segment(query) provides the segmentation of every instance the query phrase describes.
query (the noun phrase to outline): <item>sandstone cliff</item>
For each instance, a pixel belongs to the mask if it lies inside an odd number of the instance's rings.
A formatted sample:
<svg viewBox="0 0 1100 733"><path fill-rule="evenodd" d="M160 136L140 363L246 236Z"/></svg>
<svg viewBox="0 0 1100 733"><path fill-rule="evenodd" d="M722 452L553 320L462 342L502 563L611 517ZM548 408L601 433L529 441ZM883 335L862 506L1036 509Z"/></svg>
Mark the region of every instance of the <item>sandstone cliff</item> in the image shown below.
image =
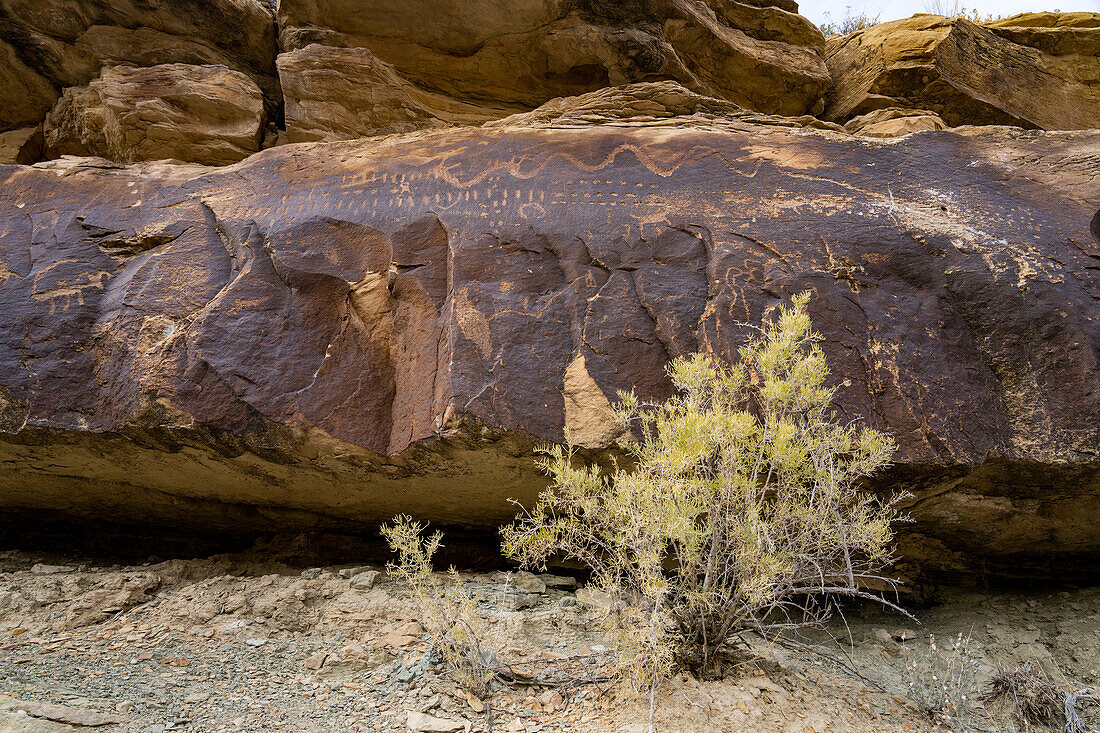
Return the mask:
<svg viewBox="0 0 1100 733"><path fill-rule="evenodd" d="M1100 275L1100 131L1022 130L1096 127L1099 14L1032 14L985 25L921 15L826 42L790 2L711 0L424 2L281 1L277 12L253 0L119 4L95 0L49 0L50 14L27 0L0 0L0 139L0 177L0 505L6 512L250 531L311 528L362 529L400 510L470 527L497 524L544 485L530 457L535 444L571 433L595 460L610 460L617 432L609 416L616 389L635 387L648 399L669 395L663 366L674 356L703 348L732 358L746 327L801 288L815 291L811 314L825 335L842 413L895 434L899 462L876 486L915 491L903 552L931 567L1029 573L1054 562L1100 554Z"/></svg>
<svg viewBox="0 0 1100 733"><path fill-rule="evenodd" d="M1098 133L1023 134L994 128L872 144L830 132L794 131L731 120L689 118L598 127L440 131L368 141L278 147L225 170L150 164L126 168L74 161L33 168L5 167L0 194L4 327L0 343L4 503L106 518L132 513L177 522L352 526L404 510L451 522L482 525L507 517L507 496L529 497L541 484L528 457L532 440L560 439L567 424L593 449L608 441L601 417L616 389L634 386L648 398L668 395L663 366L671 356L703 348L732 357L748 323L800 288L815 290L812 311L838 381L843 414L892 431L902 447L889 485L916 488L917 531L933 537L940 562L947 548L1010 563L1044 541L1053 553L1096 553L1100 394L1098 332L1094 185L1100 153Z"/></svg>

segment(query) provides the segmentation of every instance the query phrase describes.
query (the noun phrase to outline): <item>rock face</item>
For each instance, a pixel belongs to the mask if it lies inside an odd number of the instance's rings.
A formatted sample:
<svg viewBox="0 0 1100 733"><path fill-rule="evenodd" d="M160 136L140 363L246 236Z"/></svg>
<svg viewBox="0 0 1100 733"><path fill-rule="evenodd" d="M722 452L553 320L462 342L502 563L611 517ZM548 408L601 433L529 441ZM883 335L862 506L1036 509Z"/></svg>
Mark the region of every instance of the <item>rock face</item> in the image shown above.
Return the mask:
<svg viewBox="0 0 1100 733"><path fill-rule="evenodd" d="M835 81L827 97L826 119L841 122L881 107L919 107L936 113L949 125L1008 125L1046 129L1100 129L1100 13L1071 14L1024 14L984 27L963 19L952 19L931 15L918 15L829 40L824 56Z"/></svg>
<svg viewBox="0 0 1100 733"><path fill-rule="evenodd" d="M781 7L721 0L633 0L613 3L600 0L518 0L463 2L455 0L381 0L368 5L352 0L283 0L278 7L283 50L292 51L316 44L367 49L415 85L452 99L452 103L476 104L484 116L495 117L535 107L555 97L570 96L631 82L673 79L699 93L728 100L760 112L796 115L817 110L830 77L820 55L825 43L820 31L805 19Z"/></svg>
<svg viewBox="0 0 1100 733"><path fill-rule="evenodd" d="M822 121L810 115L792 117L769 115L749 111L731 102L697 94L673 81L637 83L608 88L577 96L552 100L534 110L485 123L482 127L588 127L602 125L639 124L666 124L681 125L687 122L713 122L719 124L735 122L792 127L807 127L844 132L844 127Z"/></svg>
<svg viewBox="0 0 1100 733"><path fill-rule="evenodd" d="M895 137L920 131L948 129L946 123L936 114L928 110L910 109L889 107L876 110L853 118L846 123L843 129L849 133L872 137Z"/></svg>
<svg viewBox="0 0 1100 733"><path fill-rule="evenodd" d="M613 434L604 418L617 389L635 387L645 399L669 395L664 366L670 357L703 348L731 358L750 323L802 288L814 290L811 312L837 379L841 417L861 417L899 440L898 464L881 485L915 490L907 553L946 568L963 556L1012 573L1100 553L1100 371L1098 367L1100 219L1094 195L1100 163L1100 132L1038 133L997 129L924 134L886 142L818 131L780 129L717 115L710 119L623 120L604 125L451 129L360 141L276 147L222 170L148 163L125 168L75 160L0 169L0 502L7 510L242 529L362 527L400 511L459 524L489 526L510 516L509 496L528 501L543 484L531 463L531 444L576 428L597 458Z"/></svg>
<svg viewBox="0 0 1100 733"><path fill-rule="evenodd" d="M65 0L0 0L0 87L0 130L39 123L63 88L87 86L105 67L124 65L143 67L174 63L198 65L221 65L248 75L264 92L269 112L274 112L281 102L275 68L276 32L272 10L258 0ZM5 75L12 69L32 69L35 77L28 81L23 70L11 78L33 92L23 96L7 94Z"/></svg>
<svg viewBox="0 0 1100 733"><path fill-rule="evenodd" d="M120 66L107 69L87 87L67 89L45 121L46 154L53 159L61 155L100 156L123 162L172 159L218 166L238 161L259 150L264 132L264 105L261 91L248 76L221 66L196 66L184 64L170 64L144 68Z"/></svg>
<svg viewBox="0 0 1100 733"><path fill-rule="evenodd" d="M56 90L44 77L28 66L20 59L15 48L0 39L0 132L18 129L22 127L32 127L40 123L58 95Z"/></svg>
<svg viewBox="0 0 1100 733"><path fill-rule="evenodd" d="M41 126L34 127L22 128L0 133L0 164L30 164L40 160L43 141Z"/></svg>
<svg viewBox="0 0 1100 733"><path fill-rule="evenodd" d="M312 44L302 49L280 55L278 59L279 74L286 105L284 114L288 139L291 143L349 139L373 135L403 132L446 125L442 118L449 116L447 107L462 107L418 89L404 80L388 65L380 61L364 48L341 48ZM483 121L488 118L475 112L472 121Z"/></svg>

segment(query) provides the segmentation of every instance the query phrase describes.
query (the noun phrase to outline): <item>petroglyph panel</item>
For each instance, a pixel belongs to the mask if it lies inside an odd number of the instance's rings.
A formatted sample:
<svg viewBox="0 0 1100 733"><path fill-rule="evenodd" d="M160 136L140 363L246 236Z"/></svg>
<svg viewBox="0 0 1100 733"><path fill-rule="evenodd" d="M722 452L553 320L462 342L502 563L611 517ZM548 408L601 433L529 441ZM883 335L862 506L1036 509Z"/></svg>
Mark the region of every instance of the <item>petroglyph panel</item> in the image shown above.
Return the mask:
<svg viewBox="0 0 1100 733"><path fill-rule="evenodd" d="M565 129L472 129L273 148L232 167L208 171L93 167L65 161L50 169L0 168L0 381L8 424L118 432L130 425L183 425L227 436L266 436L228 453L261 456L269 443L293 454L320 439L332 447L324 465L353 466L356 513L399 507L403 489L387 480L432 474L431 457L490 435L560 440L565 425L565 371L583 358L587 405L629 387L655 400L670 393L664 367L670 358L700 349L732 358L752 324L796 291L813 289L812 313L837 380L839 413L894 432L902 467L972 467L993 453L1014 461L1080 463L1100 454L1100 393L1095 356L1100 333L1097 241L1089 234L1100 137L1097 133L942 132L882 143L802 130L610 127ZM437 500L435 516L501 517L507 484L533 486L533 474L508 466L465 508L461 496ZM271 489L286 507L305 502L288 478Z"/></svg>

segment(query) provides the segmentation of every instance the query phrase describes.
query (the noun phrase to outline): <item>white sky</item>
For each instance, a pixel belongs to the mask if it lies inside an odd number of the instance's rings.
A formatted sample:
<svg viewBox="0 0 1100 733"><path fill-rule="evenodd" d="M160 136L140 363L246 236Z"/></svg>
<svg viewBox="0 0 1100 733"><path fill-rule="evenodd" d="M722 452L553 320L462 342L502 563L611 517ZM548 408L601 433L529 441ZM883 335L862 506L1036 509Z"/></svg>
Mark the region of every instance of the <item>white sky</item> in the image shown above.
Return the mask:
<svg viewBox="0 0 1100 733"><path fill-rule="evenodd" d="M818 24L830 20L837 23L847 15L865 13L872 18L878 15L878 23L908 17L915 13L927 12L928 0L888 0L877 2L870 0L799 0L800 13ZM1100 0L958 0L961 7L977 9L980 13L1007 16L1019 13L1051 10L1100 12ZM954 0L939 0L941 5L954 5Z"/></svg>

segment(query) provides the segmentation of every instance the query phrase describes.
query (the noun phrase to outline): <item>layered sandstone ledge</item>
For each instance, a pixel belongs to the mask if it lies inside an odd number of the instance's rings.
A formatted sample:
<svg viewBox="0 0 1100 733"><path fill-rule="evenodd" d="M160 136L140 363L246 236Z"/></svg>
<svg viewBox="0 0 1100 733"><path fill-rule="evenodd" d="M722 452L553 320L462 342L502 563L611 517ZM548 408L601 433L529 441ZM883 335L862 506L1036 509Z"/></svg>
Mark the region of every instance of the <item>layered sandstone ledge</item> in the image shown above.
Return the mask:
<svg viewBox="0 0 1100 733"><path fill-rule="evenodd" d="M689 116L580 126L548 116L495 128L422 132L363 141L281 146L224 169L154 163L123 167L87 159L0 169L0 308L0 502L9 509L46 510L87 519L148 521L230 529L363 528L400 510L459 525L489 526L509 518L508 498L529 499L543 484L530 457L535 442L561 439L565 427L597 457L607 454L609 400L623 387L657 399L670 393L663 366L674 355L704 348L731 357L750 323L805 287L838 385L841 417L861 417L899 440L898 466L878 486L916 491L903 549L910 558L943 568L986 566L1011 572L1100 553L1100 399L1096 183L1100 170L1100 133L973 128L881 141L700 113Z"/></svg>

